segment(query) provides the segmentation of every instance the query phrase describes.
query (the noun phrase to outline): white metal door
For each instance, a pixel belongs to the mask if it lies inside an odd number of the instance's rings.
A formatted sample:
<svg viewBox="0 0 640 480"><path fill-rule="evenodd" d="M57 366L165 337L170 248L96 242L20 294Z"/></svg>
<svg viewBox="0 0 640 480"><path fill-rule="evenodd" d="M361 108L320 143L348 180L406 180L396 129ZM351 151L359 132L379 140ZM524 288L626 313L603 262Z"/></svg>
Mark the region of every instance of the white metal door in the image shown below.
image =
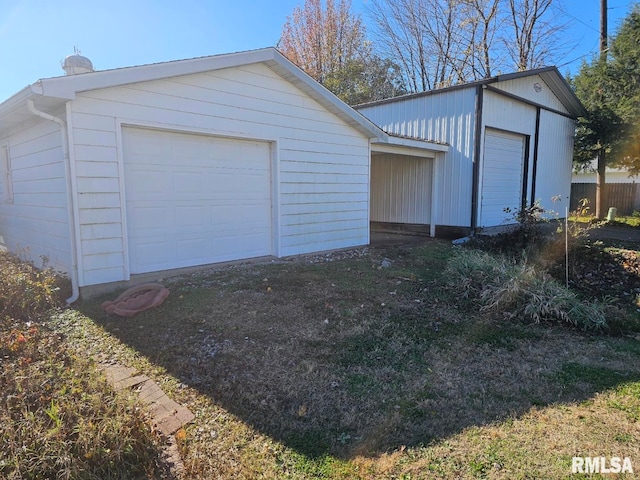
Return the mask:
<svg viewBox="0 0 640 480"><path fill-rule="evenodd" d="M507 207L514 211L520 208L522 200L523 173L525 144L525 139L524 135L486 128L485 135L481 195L481 209L479 227L485 227L498 226L504 224L513 217L503 211Z"/></svg>
<svg viewBox="0 0 640 480"><path fill-rule="evenodd" d="M137 128L123 128L123 134L128 238L131 273L140 273L268 255L272 254L270 148L268 143Z"/></svg>

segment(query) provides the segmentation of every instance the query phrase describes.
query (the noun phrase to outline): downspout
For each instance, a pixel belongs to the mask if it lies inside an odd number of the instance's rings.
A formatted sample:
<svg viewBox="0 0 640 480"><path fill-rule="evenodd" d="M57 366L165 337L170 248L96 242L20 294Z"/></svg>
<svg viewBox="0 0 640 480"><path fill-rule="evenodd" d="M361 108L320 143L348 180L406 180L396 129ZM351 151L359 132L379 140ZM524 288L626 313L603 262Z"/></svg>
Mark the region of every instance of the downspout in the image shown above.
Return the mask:
<svg viewBox="0 0 640 480"><path fill-rule="evenodd" d="M60 127L62 138L63 159L66 171L67 189L67 206L69 213L69 219L72 263L70 275L71 275L72 295L66 301L68 306L78 300L80 294L79 290L78 279L77 248L77 241L75 231L75 220L73 212L73 207L72 186L68 139L67 134L67 123L62 119L41 111L36 108L33 99L27 101L27 107L30 112L43 119L57 123Z"/></svg>

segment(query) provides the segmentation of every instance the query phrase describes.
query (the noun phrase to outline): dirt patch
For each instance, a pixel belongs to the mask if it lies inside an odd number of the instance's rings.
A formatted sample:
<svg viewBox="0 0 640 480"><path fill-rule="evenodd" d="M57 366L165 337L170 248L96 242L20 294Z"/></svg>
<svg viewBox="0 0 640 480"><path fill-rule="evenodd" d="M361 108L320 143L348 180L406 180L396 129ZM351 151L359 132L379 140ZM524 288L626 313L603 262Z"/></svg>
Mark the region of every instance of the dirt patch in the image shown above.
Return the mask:
<svg viewBox="0 0 640 480"><path fill-rule="evenodd" d="M589 242L582 245L577 246L570 257L569 270L570 285L587 297L594 298L612 297L622 304L637 306L637 298L640 293L640 256L638 251L628 248L631 246L615 242L606 244L601 242Z"/></svg>
<svg viewBox="0 0 640 480"><path fill-rule="evenodd" d="M588 237L593 240L615 240L631 242L640 242L640 229L638 228L618 226L613 226L605 224L589 230Z"/></svg>

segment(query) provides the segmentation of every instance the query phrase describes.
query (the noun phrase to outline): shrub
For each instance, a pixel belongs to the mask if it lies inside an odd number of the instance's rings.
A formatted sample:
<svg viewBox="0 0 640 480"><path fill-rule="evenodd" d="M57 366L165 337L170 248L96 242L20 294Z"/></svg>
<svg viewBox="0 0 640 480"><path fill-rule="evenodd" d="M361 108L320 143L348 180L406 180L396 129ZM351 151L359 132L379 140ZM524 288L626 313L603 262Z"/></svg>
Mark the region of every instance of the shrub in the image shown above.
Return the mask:
<svg viewBox="0 0 640 480"><path fill-rule="evenodd" d="M481 310L502 312L508 318L518 318L536 323L545 322L563 322L586 330L599 331L607 328L606 313L608 305L602 302L585 302L579 298L577 294L564 287L549 275L524 262L518 263L504 256L468 249L460 249L449 261L446 274L453 288L464 288L464 295L480 303Z"/></svg>
<svg viewBox="0 0 640 480"><path fill-rule="evenodd" d="M12 318L27 321L39 320L46 312L55 307L62 305L64 296L62 287L65 282L64 278L47 266L46 259L43 259L43 268L39 269L35 267L33 263L20 260L17 256L7 252L0 252L0 319Z"/></svg>

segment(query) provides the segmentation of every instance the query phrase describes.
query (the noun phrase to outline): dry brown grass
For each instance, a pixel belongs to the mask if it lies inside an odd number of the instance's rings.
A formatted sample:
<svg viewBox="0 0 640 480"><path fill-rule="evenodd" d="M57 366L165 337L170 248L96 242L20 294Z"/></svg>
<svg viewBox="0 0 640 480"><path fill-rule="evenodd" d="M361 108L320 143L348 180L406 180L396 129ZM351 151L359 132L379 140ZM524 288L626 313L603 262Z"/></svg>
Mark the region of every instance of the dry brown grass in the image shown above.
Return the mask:
<svg viewBox="0 0 640 480"><path fill-rule="evenodd" d="M168 471L162 463L157 438L146 423L147 417L131 397L114 393L91 359L78 354L68 340L49 327L47 320L51 310L61 306L62 299L60 287L67 283L50 269L38 269L32 264L6 253L0 253L0 478L11 480L54 478L58 479L99 478L168 478Z"/></svg>
<svg viewBox="0 0 640 480"><path fill-rule="evenodd" d="M444 288L442 276L451 247L436 241L424 247L390 249L330 262L301 260L225 268L166 283L173 292L162 307L127 320L107 316L98 309L101 299L82 305L84 316L68 313L59 322L68 334L81 331L74 341L92 350L106 352L149 373L176 399L197 413L195 422L186 428L180 443L188 478L556 478L569 475L572 455L634 455L639 469L640 343L637 339L589 336L564 327L530 326L489 317L460 304L457 292ZM392 260L391 268L379 268L384 256ZM607 433L597 426L599 417L608 423Z"/></svg>

